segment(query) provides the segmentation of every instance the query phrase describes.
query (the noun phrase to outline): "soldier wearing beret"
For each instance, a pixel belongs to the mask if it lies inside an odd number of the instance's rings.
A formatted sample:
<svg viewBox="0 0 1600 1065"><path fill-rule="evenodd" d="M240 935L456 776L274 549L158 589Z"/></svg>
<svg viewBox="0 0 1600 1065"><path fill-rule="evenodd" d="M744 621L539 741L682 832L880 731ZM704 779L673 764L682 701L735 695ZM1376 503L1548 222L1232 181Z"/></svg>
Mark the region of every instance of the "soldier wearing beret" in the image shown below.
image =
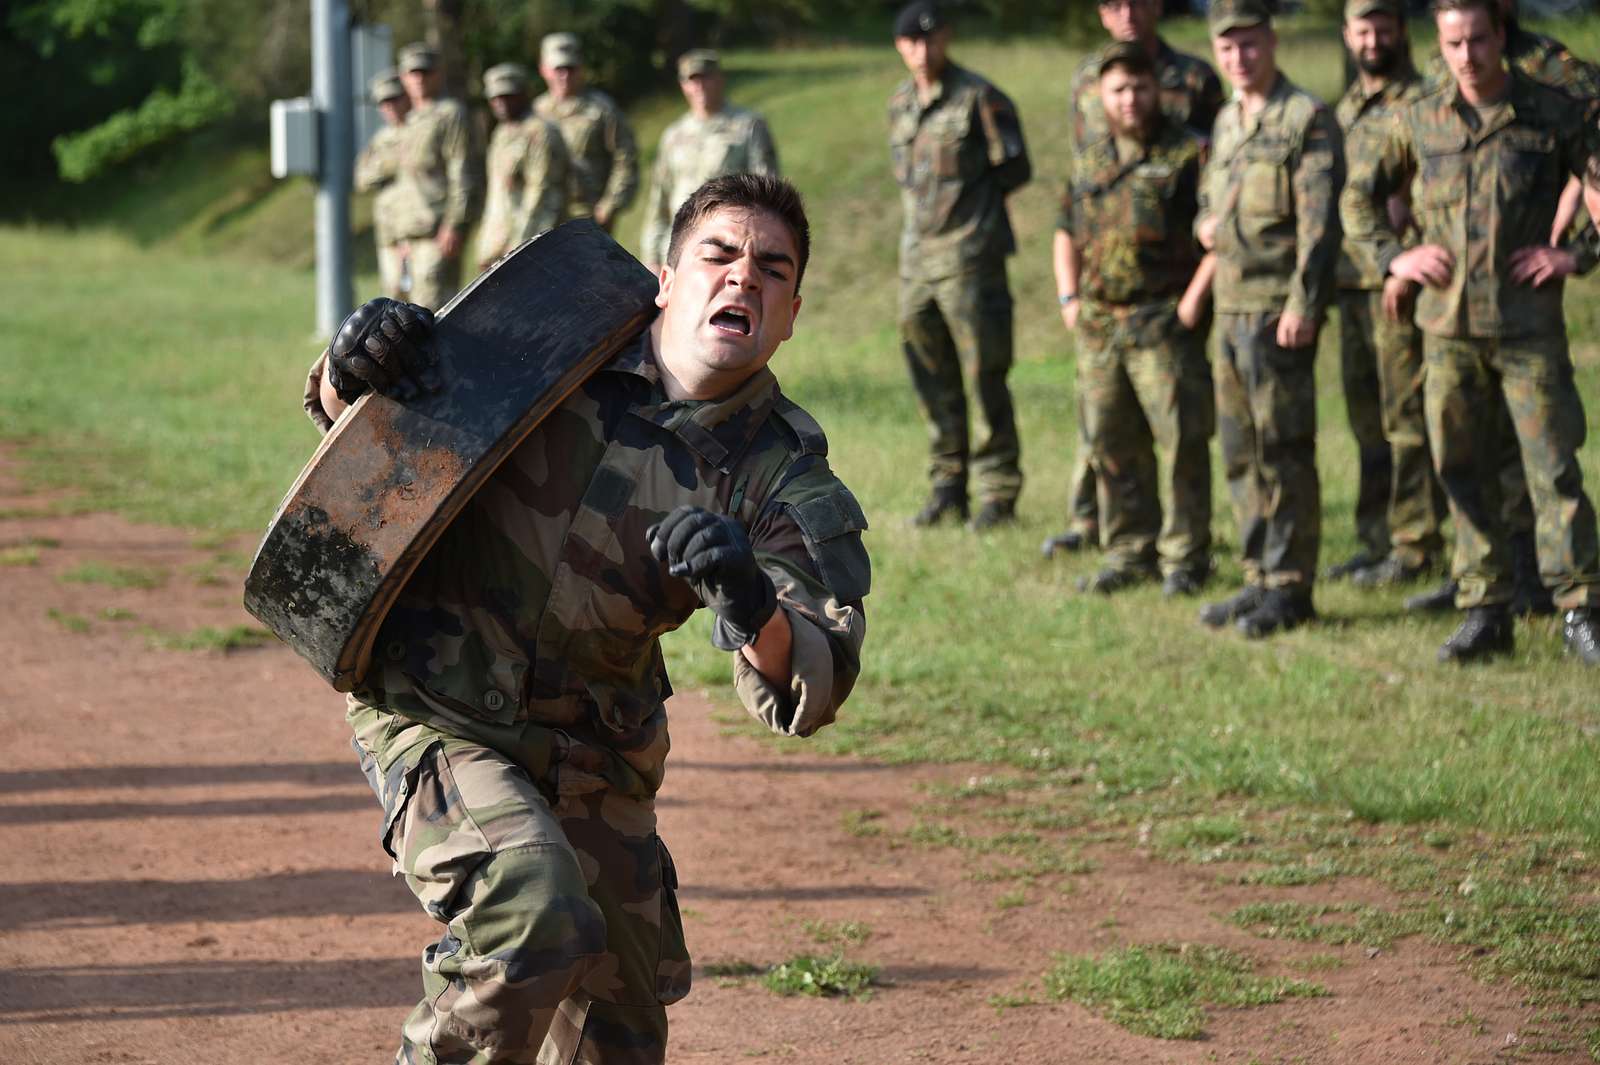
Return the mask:
<svg viewBox="0 0 1600 1065"><path fill-rule="evenodd" d="M557 128L531 111L526 70L516 63L504 63L490 68L484 75L484 91L496 120L487 155L487 194L484 216L478 238L478 263L480 272L521 242L560 223L567 195L568 167L566 148Z"/></svg>
<svg viewBox="0 0 1600 1065"><path fill-rule="evenodd" d="M1097 4L1100 21L1114 42L1135 44L1148 54L1157 78L1161 110L1165 115L1207 141L1225 96L1215 71L1202 59L1173 49L1157 32L1162 0L1102 0ZM1069 482L1068 497L1069 523L1066 531L1044 542L1046 558L1058 551L1078 551L1100 543L1100 520L1094 473L1090 466L1088 444L1082 432L1084 416L1079 409L1080 442ZM1105 115L1100 100L1099 56L1091 55L1080 65L1071 83L1071 144L1075 152L1107 135ZM1062 276L1063 264L1059 246L1054 259L1059 300L1071 293Z"/></svg>
<svg viewBox="0 0 1600 1065"><path fill-rule="evenodd" d="M1502 437L1508 419L1522 461L1535 515L1540 576L1564 614L1565 647L1588 665L1600 665L1600 543L1576 453L1586 436L1585 416L1573 375L1563 313L1564 280L1585 265L1572 249L1551 245L1552 226L1561 191L1571 177L1579 179L1590 216L1600 216L1600 139L1587 104L1505 67L1506 25L1497 0L1436 0L1435 19L1450 79L1396 112L1371 166L1362 170L1341 203L1352 240L1366 249L1382 272L1417 291L1416 323L1424 334L1426 420L1436 469L1448 498L1456 534L1453 571L1465 620L1438 651L1442 661L1467 662L1512 651L1512 570L1498 474L1511 443ZM1421 241L1408 250L1385 224L1378 207L1388 195L1408 190Z"/></svg>
<svg viewBox="0 0 1600 1065"><path fill-rule="evenodd" d="M399 72L412 106L405 122L395 201L395 237L404 241L412 286L412 302L437 310L455 294L461 283L461 256L467 228L476 219L480 201L479 149L466 108L457 100L441 96L443 80L436 52L422 43L408 45L399 52Z"/></svg>
<svg viewBox="0 0 1600 1065"><path fill-rule="evenodd" d="M1105 594L1159 576L1166 595L1197 593L1210 573L1211 470L1208 444L1214 422L1212 382L1203 344L1211 271L1193 234L1205 141L1161 109L1156 70L1148 52L1138 44L1117 42L1099 53L1100 104L1107 134L1081 146L1074 158L1057 237L1070 296L1064 306L1065 321L1078 337L1077 383L1081 415L1098 484L1106 552L1106 567L1079 587Z"/></svg>
<svg viewBox="0 0 1600 1065"><path fill-rule="evenodd" d="M536 114L558 127L565 142L570 165L565 219L590 217L609 232L618 214L632 202L638 183L637 151L633 131L615 102L605 93L587 86L580 39L574 34L563 32L548 34L541 43L539 70L548 88L533 104Z"/></svg>
<svg viewBox="0 0 1600 1065"><path fill-rule="evenodd" d="M950 29L935 4L922 0L905 5L894 23L895 46L911 76L898 87L889 102L889 143L894 177L900 188L904 220L900 251L899 325L905 357L929 430L932 495L912 520L918 527L967 519L969 480L974 480L982 504L970 523L976 531L1013 521L1022 481L1019 438L1007 379L1013 360L1013 308L1004 261L1016 250L1005 197L1029 180L1031 169L1019 119L1010 100L984 78L948 60ZM978 420L976 435L970 435L965 378L975 394Z"/></svg>
<svg viewBox="0 0 1600 1065"><path fill-rule="evenodd" d="M664 259L674 213L679 205L705 181L723 174L745 172L777 176L779 169L777 153L764 118L756 112L731 105L725 99L725 79L717 52L703 48L686 52L677 63L678 82L690 111L668 126L661 135L645 206L640 259L654 271Z"/></svg>
<svg viewBox="0 0 1600 1065"><path fill-rule="evenodd" d="M1216 255L1214 372L1219 437L1241 542L1246 584L1238 594L1202 609L1201 622L1216 628L1233 622L1247 637L1258 638L1298 626L1315 617L1312 595L1320 543L1321 501L1315 454L1316 406L1314 359L1319 328L1332 295L1340 232L1336 205L1344 177L1341 137L1332 111L1284 77L1276 62L1276 35L1264 0L1213 0L1207 16L1217 62L1235 93L1218 118L1203 182L1197 236Z"/></svg>
<svg viewBox="0 0 1600 1065"><path fill-rule="evenodd" d="M358 155L354 167L354 185L357 191L374 194L372 206L373 225L381 290L387 297L406 300L410 293L410 278L405 256L405 244L393 231L399 216L398 201L404 190L398 181L403 147L403 125L411 104L397 73L390 69L375 76L369 84L370 99L377 106L384 123Z"/></svg>

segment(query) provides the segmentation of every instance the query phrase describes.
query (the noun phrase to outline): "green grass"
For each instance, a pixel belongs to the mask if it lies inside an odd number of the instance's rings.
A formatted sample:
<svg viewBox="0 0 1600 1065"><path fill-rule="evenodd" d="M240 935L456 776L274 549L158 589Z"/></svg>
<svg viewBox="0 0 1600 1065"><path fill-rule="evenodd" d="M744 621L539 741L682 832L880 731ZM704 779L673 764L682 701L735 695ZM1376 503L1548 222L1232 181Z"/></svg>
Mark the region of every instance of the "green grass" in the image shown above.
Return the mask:
<svg viewBox="0 0 1600 1065"><path fill-rule="evenodd" d="M24 567L35 566L39 563L41 555L40 548L34 545L25 544L8 546L0 548L0 567Z"/></svg>
<svg viewBox="0 0 1600 1065"><path fill-rule="evenodd" d="M61 574L60 578L63 582L90 584L122 589L154 589L165 585L168 576L166 571L156 568L119 566L93 561L80 564Z"/></svg>
<svg viewBox="0 0 1600 1065"><path fill-rule="evenodd" d="M144 633L150 646L155 649L181 651L208 651L224 653L266 645L274 639L270 632L258 626L239 624L225 627L202 626L187 632L176 633L147 628Z"/></svg>
<svg viewBox="0 0 1600 1065"><path fill-rule="evenodd" d="M857 946L867 941L872 935L871 927L861 921L841 921L833 922L818 920L806 920L801 927L813 942L823 946Z"/></svg>
<svg viewBox="0 0 1600 1065"><path fill-rule="evenodd" d="M840 951L827 955L800 955L774 966L763 975L762 982L767 989L780 996L843 997L861 1000L869 998L878 978L878 967L866 964L848 961Z"/></svg>
<svg viewBox="0 0 1600 1065"><path fill-rule="evenodd" d="M92 628L92 623L88 618L52 607L47 609L46 615L69 633L80 635L89 633Z"/></svg>
<svg viewBox="0 0 1600 1065"><path fill-rule="evenodd" d="M1130 946L1098 957L1062 956L1044 976L1045 991L1053 1000L1072 1000L1134 1033L1165 1039L1199 1039L1205 1037L1206 1007L1237 1008L1274 1004L1286 998L1318 997L1327 993L1320 985L1292 978L1267 978L1254 975L1252 962L1241 955L1214 946Z"/></svg>

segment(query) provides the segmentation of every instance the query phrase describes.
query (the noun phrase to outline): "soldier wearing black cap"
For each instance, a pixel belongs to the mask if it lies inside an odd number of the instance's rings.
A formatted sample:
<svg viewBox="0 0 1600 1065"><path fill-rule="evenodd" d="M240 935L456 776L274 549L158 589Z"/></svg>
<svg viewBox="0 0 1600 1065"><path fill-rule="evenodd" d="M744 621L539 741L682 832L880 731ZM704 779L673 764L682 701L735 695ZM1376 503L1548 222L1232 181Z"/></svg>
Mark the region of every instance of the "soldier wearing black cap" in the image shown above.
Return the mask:
<svg viewBox="0 0 1600 1065"><path fill-rule="evenodd" d="M936 5L923 1L905 5L894 22L895 45L911 75L895 92L889 103L889 138L894 176L901 190L904 219L900 258L900 331L911 377L930 429L932 495L912 523L924 526L967 517L969 475L974 481L982 504L971 525L977 530L1012 521L1022 482L1019 441L1007 376L1013 359L1012 306L1004 260L1016 250L1004 197L1028 181L1031 170L1020 123L1010 100L985 79L948 61L949 29ZM979 424L977 439L970 439L963 372L976 393Z"/></svg>

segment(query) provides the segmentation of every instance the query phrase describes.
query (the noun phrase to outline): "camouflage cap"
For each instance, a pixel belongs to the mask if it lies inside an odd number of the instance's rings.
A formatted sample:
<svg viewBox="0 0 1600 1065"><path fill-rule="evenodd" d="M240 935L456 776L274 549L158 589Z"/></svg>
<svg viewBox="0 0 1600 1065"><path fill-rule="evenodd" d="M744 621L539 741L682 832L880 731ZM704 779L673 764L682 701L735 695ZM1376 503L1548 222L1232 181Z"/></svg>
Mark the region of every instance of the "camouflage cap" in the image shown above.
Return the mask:
<svg viewBox="0 0 1600 1065"><path fill-rule="evenodd" d="M695 49L684 53L678 60L677 69L679 80L685 80L696 75L720 71L720 57L716 51L708 49Z"/></svg>
<svg viewBox="0 0 1600 1065"><path fill-rule="evenodd" d="M407 95L395 69L387 69L380 72L369 81L369 92L371 101L375 104Z"/></svg>
<svg viewBox="0 0 1600 1065"><path fill-rule="evenodd" d="M401 72L428 71L435 69L438 64L438 53L424 42L416 42L399 49L397 66Z"/></svg>
<svg viewBox="0 0 1600 1065"><path fill-rule="evenodd" d="M934 0L913 0L900 10L894 22L893 33L896 38L910 38L930 35L947 25Z"/></svg>
<svg viewBox="0 0 1600 1065"><path fill-rule="evenodd" d="M506 62L490 68L483 75L484 93L486 98L510 95L526 95L529 79L526 69L518 63Z"/></svg>
<svg viewBox="0 0 1600 1065"><path fill-rule="evenodd" d="M1271 14L1264 0L1211 0L1207 16L1210 36L1217 37L1233 30L1271 24Z"/></svg>
<svg viewBox="0 0 1600 1065"><path fill-rule="evenodd" d="M1136 72L1154 74L1154 64L1148 51L1145 47L1136 42L1115 41L1104 47L1098 55L1096 70L1102 77L1113 65L1122 65Z"/></svg>
<svg viewBox="0 0 1600 1065"><path fill-rule="evenodd" d="M1386 14L1403 21L1405 17L1405 0L1347 0L1344 13L1346 22L1376 14Z"/></svg>
<svg viewBox="0 0 1600 1065"><path fill-rule="evenodd" d="M546 35L541 42L540 57L540 65L551 68L576 67L583 67L583 61L581 41L576 34L568 32L558 32Z"/></svg>

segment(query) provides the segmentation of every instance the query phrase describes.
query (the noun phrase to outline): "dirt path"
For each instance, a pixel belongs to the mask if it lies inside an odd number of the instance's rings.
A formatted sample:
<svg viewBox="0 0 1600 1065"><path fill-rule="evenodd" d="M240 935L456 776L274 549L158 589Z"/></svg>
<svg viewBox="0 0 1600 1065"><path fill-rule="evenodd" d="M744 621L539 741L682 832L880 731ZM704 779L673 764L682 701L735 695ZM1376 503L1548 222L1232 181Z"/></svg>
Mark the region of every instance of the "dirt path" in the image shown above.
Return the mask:
<svg viewBox="0 0 1600 1065"><path fill-rule="evenodd" d="M386 1062L417 985L416 956L434 932L401 883L390 879L376 838L377 810L348 749L337 696L280 645L226 653L151 649L152 635L248 623L236 600L239 575L183 534L103 516L17 516L49 501L18 489L13 465L0 461L0 619L0 725L7 753L0 774L0 1063ZM711 1064L766 1057L795 1062L1492 1062L1531 1018L1512 990L1473 982L1445 951L1408 940L1380 953L1255 940L1219 917L1256 894L1220 883L1214 870L1155 862L1129 847L1097 847L1097 871L1022 908L997 908L998 886L974 882L957 851L891 845L930 781L965 781L971 768L906 769L785 752L727 732L702 697L686 694L672 705L675 747L661 809L662 830L679 864L697 990L672 1011L672 1061ZM1335 952L1346 964L1316 976L1332 995L1252 1010L1213 1011L1205 1041L1166 1042L1134 1036L1071 1003L997 1011L987 1000L1037 981L1056 951L1084 952L1155 940L1203 942L1243 949L1277 974L1295 957ZM885 985L867 1002L777 997L753 980L714 979L705 966L740 961L766 965L818 948L807 922L859 922L872 932L850 955L881 966ZM62 579L90 563L166 578L158 588L118 587ZM1372 887L1344 880L1333 886L1285 889L1292 899L1384 898ZM869 837L847 831L847 814L883 810L886 832Z"/></svg>

